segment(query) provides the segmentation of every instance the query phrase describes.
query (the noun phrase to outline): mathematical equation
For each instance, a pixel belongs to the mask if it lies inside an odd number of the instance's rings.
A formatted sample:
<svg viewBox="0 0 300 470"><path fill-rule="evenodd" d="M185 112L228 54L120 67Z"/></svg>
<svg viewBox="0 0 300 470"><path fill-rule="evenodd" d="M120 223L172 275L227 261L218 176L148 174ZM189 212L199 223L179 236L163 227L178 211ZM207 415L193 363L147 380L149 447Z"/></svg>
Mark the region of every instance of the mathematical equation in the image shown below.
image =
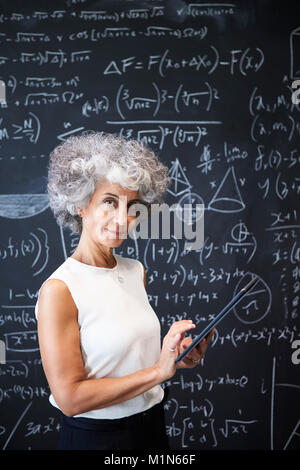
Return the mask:
<svg viewBox="0 0 300 470"><path fill-rule="evenodd" d="M34 11L26 13L14 12L7 14L2 13L0 16L0 23L14 22L21 23L34 20L44 21L53 20L64 20L67 18L78 18L84 21L106 21L118 23L123 20L148 20L154 18L158 18L167 17L165 5L151 6L147 8L129 8L126 10L114 10L113 8L108 10L103 9L99 10L81 10L78 12L73 10L69 11L63 9L50 11ZM233 15L236 11L236 4L229 4L211 3L210 5L198 3L186 4L186 8L175 8L176 15L180 18L189 16L193 18L202 17L210 17L224 15ZM75 0L71 3L80 3Z"/></svg>
<svg viewBox="0 0 300 470"><path fill-rule="evenodd" d="M244 419L240 416L234 419L230 418L225 418L221 424L217 416L213 402L207 398L200 400L191 399L190 403L186 404L182 402L179 403L174 397L166 402L165 407L167 416L171 415L168 419L172 422L166 426L167 435L171 437L177 437L180 441L181 448L187 448L194 444L196 445L209 443L210 447L218 447L219 443L224 439L238 437L248 439L250 434L256 432L259 419ZM188 416L182 419L177 416L181 410ZM237 414L242 414L240 409Z"/></svg>
<svg viewBox="0 0 300 470"><path fill-rule="evenodd" d="M158 26L152 25L154 26L148 26L143 30L139 30L126 27L103 28L101 30L93 28L73 32L65 34L47 33L17 32L13 34L4 32L0 33L0 44L9 42L20 43L47 43L57 41L61 42L81 40L82 41L98 42L107 39L118 39L122 38L131 39L136 39L140 37L147 38L149 37L154 38L171 38L183 40L189 38L193 38L204 39L208 33L208 28L205 26L198 28L175 28Z"/></svg>

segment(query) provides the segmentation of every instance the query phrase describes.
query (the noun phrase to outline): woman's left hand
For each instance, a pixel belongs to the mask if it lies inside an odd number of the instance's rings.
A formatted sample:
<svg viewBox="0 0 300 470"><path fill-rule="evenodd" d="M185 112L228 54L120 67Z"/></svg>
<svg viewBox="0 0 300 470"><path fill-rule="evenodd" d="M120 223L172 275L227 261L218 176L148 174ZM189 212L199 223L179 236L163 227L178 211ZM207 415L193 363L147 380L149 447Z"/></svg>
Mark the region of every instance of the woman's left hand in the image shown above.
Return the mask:
<svg viewBox="0 0 300 470"><path fill-rule="evenodd" d="M176 364L176 368L192 368L198 365L203 357L204 357L209 343L215 331L214 327L200 342L189 354L187 354L185 358ZM184 337L178 345L177 348L178 355L182 353L192 342L192 338L188 337Z"/></svg>

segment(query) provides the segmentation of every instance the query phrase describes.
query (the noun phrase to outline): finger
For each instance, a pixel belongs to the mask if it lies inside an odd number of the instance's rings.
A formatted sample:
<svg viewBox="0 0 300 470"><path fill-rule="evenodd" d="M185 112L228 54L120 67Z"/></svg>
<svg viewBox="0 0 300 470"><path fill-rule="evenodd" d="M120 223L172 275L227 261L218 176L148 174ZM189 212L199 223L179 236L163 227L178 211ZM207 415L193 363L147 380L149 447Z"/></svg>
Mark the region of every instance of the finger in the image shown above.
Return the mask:
<svg viewBox="0 0 300 470"><path fill-rule="evenodd" d="M183 348L185 349L187 346L184 347L185 342L187 341L188 343L192 341L191 338L183 338L186 330L191 328L190 324L189 326L185 327L180 327L180 331L176 333L176 332L168 338L167 344L169 349L176 349L179 345L180 352L182 352ZM176 351L171 351L174 352Z"/></svg>
<svg viewBox="0 0 300 470"><path fill-rule="evenodd" d="M183 338L180 344L180 352L183 352L192 342L192 338L190 337L187 337Z"/></svg>
<svg viewBox="0 0 300 470"><path fill-rule="evenodd" d="M205 354L207 347L207 342L206 338L203 338L200 342L196 347L197 348L195 348L198 353L203 356Z"/></svg>
<svg viewBox="0 0 300 470"><path fill-rule="evenodd" d="M180 339L180 335L179 333L177 334L170 339L168 347L170 352L176 352L170 350L175 349L176 351L177 347L178 343Z"/></svg>
<svg viewBox="0 0 300 470"><path fill-rule="evenodd" d="M199 358L200 357L198 351L197 353L197 348L194 348L193 350L189 352L186 356L187 359L192 360L198 360ZM192 339L190 338L186 338L187 341L183 344L181 343L183 352L192 342Z"/></svg>
<svg viewBox="0 0 300 470"><path fill-rule="evenodd" d="M173 347L170 346L169 349L175 349L179 347L178 355L179 354L181 354L188 346L192 341L193 340L189 337L183 338L182 340L182 335L178 333L174 338L173 336L173 342L172 340ZM181 362L185 363L185 366L191 367L191 361L188 361L187 358L184 358ZM169 351L174 353L176 351ZM177 339L178 336L178 341ZM177 343L176 345L174 344Z"/></svg>
<svg viewBox="0 0 300 470"><path fill-rule="evenodd" d="M195 348L187 357L188 357L192 366L193 367L200 363L201 359L203 359L205 355L205 351Z"/></svg>
<svg viewBox="0 0 300 470"><path fill-rule="evenodd" d="M207 343L210 342L210 341L212 337L215 332L215 328L213 328L206 336Z"/></svg>
<svg viewBox="0 0 300 470"><path fill-rule="evenodd" d="M180 347L180 353L184 352L186 348L187 348L189 344L187 342L183 343L185 342L181 342ZM185 358L190 359L191 357L191 352L189 353L185 356ZM187 338L185 339L189 339L191 338Z"/></svg>
<svg viewBox="0 0 300 470"><path fill-rule="evenodd" d="M192 353L191 353L186 356L188 359L190 363L190 366L194 367L196 365L200 363L200 361L204 355L205 354L200 354L195 348Z"/></svg>
<svg viewBox="0 0 300 470"><path fill-rule="evenodd" d="M198 351L197 347L195 347L191 352L187 354L185 358L189 360L190 361L197 361L201 360L204 354L203 353ZM182 344L181 342L180 347L181 351L179 352L183 352L188 346L192 342L191 338L186 338L187 341L184 343ZM195 364L194 362L193 364ZM190 366L190 363L189 364Z"/></svg>
<svg viewBox="0 0 300 470"><path fill-rule="evenodd" d="M193 322L192 320L181 320L183 321L174 322L171 326L169 331L171 332L172 330L172 332L178 328L178 327L186 325L190 325L194 323Z"/></svg>
<svg viewBox="0 0 300 470"><path fill-rule="evenodd" d="M196 326L194 323L190 322L183 322L185 323L180 323L174 324L174 326L173 330L170 329L169 333L173 336L179 333L179 334L183 335L188 331L191 329L195 328Z"/></svg>
<svg viewBox="0 0 300 470"><path fill-rule="evenodd" d="M195 354L195 352L192 356L192 354L186 356L189 360L193 362L193 363L200 362L201 358L202 360L202 355L200 354Z"/></svg>
<svg viewBox="0 0 300 470"><path fill-rule="evenodd" d="M195 366L197 364L193 363L191 356L190 358L190 354L189 354L187 355L186 355L184 359L181 360L179 364L183 367L191 368Z"/></svg>
<svg viewBox="0 0 300 470"><path fill-rule="evenodd" d="M195 352L196 350L198 354L204 354L206 350L207 347L206 340L202 340L197 346L195 349Z"/></svg>

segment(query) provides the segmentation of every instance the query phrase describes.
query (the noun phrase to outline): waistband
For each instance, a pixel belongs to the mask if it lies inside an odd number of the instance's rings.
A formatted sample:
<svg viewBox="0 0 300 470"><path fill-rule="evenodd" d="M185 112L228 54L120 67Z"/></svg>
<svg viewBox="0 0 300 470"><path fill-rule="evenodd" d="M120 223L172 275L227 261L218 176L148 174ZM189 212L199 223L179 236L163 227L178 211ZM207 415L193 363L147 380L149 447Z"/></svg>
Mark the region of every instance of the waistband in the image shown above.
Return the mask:
<svg viewBox="0 0 300 470"><path fill-rule="evenodd" d="M155 405L149 409L145 411L126 417L114 419L100 419L81 417L69 417L63 414L62 418L63 424L69 427L88 430L109 431L124 429L133 426L141 424L145 424L149 419L153 419L164 414L163 401Z"/></svg>

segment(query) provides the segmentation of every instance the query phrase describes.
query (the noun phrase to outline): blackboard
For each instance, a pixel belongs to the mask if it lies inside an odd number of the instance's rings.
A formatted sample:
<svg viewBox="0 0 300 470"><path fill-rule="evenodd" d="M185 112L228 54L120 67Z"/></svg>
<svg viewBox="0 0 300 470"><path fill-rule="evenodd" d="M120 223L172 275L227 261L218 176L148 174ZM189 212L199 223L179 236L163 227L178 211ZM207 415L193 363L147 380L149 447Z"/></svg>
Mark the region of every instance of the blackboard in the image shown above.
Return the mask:
<svg viewBox="0 0 300 470"><path fill-rule="evenodd" d="M300 167L299 137L300 125L299 105L292 102L292 82L300 77L300 39L299 9L294 3L267 1L212 2L158 1L91 1L87 0L10 2L1 0L0 5L0 78L6 87L1 106L0 153L0 277L0 333L1 347L0 382L0 447L4 450L55 449L60 427L60 412L48 403L49 389L41 365L34 308L41 283L75 250L79 236L58 227L50 210L46 193L48 155L51 150L70 135L77 135L86 130L100 130L138 139L147 143L169 167L172 184L165 197L167 204L202 203L205 208L204 245L200 250L185 250L183 240L169 239L125 240L116 253L141 260L146 267L149 301L160 319L163 338L173 321L191 317L199 330L232 298L247 275L254 274L260 277L260 285L218 327L205 358L196 369L178 370L175 376L163 384L167 397L165 405L167 431L172 449L195 450L300 449L299 373L300 369L297 346L299 339L300 247L299 233Z"/></svg>

